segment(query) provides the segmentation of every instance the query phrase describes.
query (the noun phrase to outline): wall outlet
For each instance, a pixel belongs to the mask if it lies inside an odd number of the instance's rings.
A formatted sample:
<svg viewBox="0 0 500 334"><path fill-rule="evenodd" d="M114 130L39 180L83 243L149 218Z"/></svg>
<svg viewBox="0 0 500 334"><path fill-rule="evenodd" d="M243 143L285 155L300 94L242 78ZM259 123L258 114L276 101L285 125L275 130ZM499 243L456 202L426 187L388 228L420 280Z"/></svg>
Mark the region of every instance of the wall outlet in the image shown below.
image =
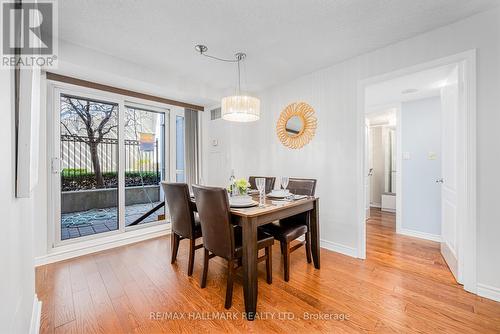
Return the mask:
<svg viewBox="0 0 500 334"><path fill-rule="evenodd" d="M409 160L411 159L410 154L410 152L403 152L403 160Z"/></svg>

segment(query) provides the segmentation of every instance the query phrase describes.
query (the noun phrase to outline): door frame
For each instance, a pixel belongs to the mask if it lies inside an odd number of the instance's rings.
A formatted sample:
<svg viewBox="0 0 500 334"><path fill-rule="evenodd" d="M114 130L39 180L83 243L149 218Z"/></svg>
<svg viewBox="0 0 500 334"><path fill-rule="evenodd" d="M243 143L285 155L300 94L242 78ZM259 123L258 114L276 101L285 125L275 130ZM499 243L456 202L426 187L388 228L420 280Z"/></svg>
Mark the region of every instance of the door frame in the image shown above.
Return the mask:
<svg viewBox="0 0 500 334"><path fill-rule="evenodd" d="M459 271L465 290L477 294L477 205L476 190L477 184L476 161L476 48L464 52L401 69L395 71L358 81L357 94L357 155L358 159L357 196L358 230L358 258L366 259L366 224L364 175L366 171L365 150L365 88L376 83L442 66L459 63L464 82L462 94L463 107L461 111L463 116L458 126L465 134L463 150L465 158L463 162L464 173L462 180L463 186L458 189L463 200L458 202L458 211L462 213L457 221L458 261Z"/></svg>

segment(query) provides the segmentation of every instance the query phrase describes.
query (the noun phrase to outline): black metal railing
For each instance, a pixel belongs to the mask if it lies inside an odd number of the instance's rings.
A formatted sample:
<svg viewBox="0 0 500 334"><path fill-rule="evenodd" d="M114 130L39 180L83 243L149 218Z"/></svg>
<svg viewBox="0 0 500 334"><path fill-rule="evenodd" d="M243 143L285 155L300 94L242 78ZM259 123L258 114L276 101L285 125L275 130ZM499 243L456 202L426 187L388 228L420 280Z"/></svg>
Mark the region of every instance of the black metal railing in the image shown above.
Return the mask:
<svg viewBox="0 0 500 334"><path fill-rule="evenodd" d="M78 179L81 178L83 183L85 178L95 173L88 137L65 135L61 135L61 157L62 177L68 179L72 179L73 189L65 189L68 190L78 190ZM141 182L144 182L144 175L147 179L147 184L157 184L160 180L160 158L158 140L155 143L154 150L150 151L140 151L140 141L126 139L124 143L125 166L126 186L134 186L138 174L143 176ZM114 187L117 171L118 173L118 140L111 138L105 138L97 145L97 158L99 162L101 173L107 177L113 185L107 185L104 187ZM81 184L83 189L88 187Z"/></svg>

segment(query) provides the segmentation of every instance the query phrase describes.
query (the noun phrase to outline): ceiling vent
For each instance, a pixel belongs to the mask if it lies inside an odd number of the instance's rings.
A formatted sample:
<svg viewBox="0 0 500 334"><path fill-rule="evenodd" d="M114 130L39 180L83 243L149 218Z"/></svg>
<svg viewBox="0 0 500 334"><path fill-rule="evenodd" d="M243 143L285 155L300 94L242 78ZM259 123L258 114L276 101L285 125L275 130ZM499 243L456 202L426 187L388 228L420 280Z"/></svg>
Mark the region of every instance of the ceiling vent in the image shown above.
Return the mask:
<svg viewBox="0 0 500 334"><path fill-rule="evenodd" d="M220 108L213 109L210 111L211 115L211 120L221 119L219 118L221 118L221 108L219 107Z"/></svg>

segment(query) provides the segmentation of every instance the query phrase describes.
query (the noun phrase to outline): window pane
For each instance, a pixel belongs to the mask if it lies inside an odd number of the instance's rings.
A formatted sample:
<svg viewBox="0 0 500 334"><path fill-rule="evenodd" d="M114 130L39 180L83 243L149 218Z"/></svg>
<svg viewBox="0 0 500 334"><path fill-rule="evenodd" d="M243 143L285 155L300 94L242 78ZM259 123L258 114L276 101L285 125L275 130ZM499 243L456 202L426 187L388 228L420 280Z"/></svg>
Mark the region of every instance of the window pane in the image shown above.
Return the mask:
<svg viewBox="0 0 500 334"><path fill-rule="evenodd" d="M118 204L117 180L118 162L117 158L118 144L118 106L114 104L65 95L60 96L60 151L62 172L61 173L61 240L74 238L112 231L118 229Z"/></svg>
<svg viewBox="0 0 500 334"><path fill-rule="evenodd" d="M133 226L163 220L165 217L164 198L160 183L164 179L166 171L165 166L165 114L156 112L127 107L125 113L125 126L124 130L125 144L125 226Z"/></svg>

